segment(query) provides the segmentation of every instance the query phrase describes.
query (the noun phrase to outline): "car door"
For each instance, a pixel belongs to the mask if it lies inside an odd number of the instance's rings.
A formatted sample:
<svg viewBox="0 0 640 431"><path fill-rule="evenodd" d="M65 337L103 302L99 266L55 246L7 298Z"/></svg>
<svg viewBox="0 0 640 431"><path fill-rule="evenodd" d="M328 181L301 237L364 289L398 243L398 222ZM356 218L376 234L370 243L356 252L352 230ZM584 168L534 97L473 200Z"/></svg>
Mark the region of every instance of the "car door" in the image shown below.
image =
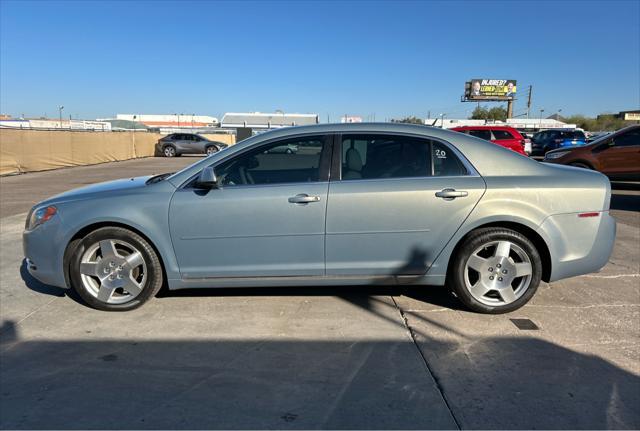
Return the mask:
<svg viewBox="0 0 640 431"><path fill-rule="evenodd" d="M205 149L206 145L209 141L208 141L201 137L197 135L192 135L193 143L192 141L193 153L196 154L201 154L205 153Z"/></svg>
<svg viewBox="0 0 640 431"><path fill-rule="evenodd" d="M173 143L178 153L183 154L187 152L188 150L186 147L186 139L184 134L174 134L172 140Z"/></svg>
<svg viewBox="0 0 640 431"><path fill-rule="evenodd" d="M331 148L325 135L314 135L268 143L222 160L214 166L218 181L218 188L206 190L199 189L193 180L175 192L170 205L169 220L172 241L183 278L293 276L324 276L324 236L328 186L328 176ZM300 150L294 153L276 152L274 148L295 144Z"/></svg>
<svg viewBox="0 0 640 431"><path fill-rule="evenodd" d="M464 221L484 192L485 182L449 144L419 137L371 133L373 134L344 134L339 138L340 158L334 155L327 210L326 247L326 275L423 275L452 236Z"/></svg>
<svg viewBox="0 0 640 431"><path fill-rule="evenodd" d="M602 146L598 158L600 162L600 170L607 175L626 174L636 174L640 173L640 128L634 128L614 136L606 143Z"/></svg>
<svg viewBox="0 0 640 431"><path fill-rule="evenodd" d="M194 154L198 153L196 144L197 144L195 135L189 134L183 134L182 147L184 155L185 154Z"/></svg>

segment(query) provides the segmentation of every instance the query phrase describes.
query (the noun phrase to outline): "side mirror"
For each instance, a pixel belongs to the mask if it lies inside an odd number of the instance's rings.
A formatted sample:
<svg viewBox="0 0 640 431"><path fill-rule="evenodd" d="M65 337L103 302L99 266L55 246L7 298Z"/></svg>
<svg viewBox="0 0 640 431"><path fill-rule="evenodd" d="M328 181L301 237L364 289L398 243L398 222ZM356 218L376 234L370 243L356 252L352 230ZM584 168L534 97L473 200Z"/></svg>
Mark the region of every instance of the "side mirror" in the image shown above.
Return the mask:
<svg viewBox="0 0 640 431"><path fill-rule="evenodd" d="M196 186L203 188L217 188L218 184L218 181L213 167L209 166L203 169L200 173L196 182Z"/></svg>

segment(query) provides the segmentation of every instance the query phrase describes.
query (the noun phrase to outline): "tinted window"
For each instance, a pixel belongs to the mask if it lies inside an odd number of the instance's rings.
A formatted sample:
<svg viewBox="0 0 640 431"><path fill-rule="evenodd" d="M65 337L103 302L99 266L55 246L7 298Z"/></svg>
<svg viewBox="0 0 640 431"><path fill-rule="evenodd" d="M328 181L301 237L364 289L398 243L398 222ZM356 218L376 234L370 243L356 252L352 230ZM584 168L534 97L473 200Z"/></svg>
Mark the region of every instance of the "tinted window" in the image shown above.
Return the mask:
<svg viewBox="0 0 640 431"><path fill-rule="evenodd" d="M583 132L581 131L560 131L562 132L558 132L557 138L570 139L585 140L586 138Z"/></svg>
<svg viewBox="0 0 640 431"><path fill-rule="evenodd" d="M614 142L615 146L640 146L640 129L635 129L620 135L614 138Z"/></svg>
<svg viewBox="0 0 640 431"><path fill-rule="evenodd" d="M409 137L386 135L344 135L342 142L342 180L348 180L411 177L422 177L431 175L430 140Z"/></svg>
<svg viewBox="0 0 640 431"><path fill-rule="evenodd" d="M486 140L491 140L491 134L490 130L470 130L469 133L472 137L473 136Z"/></svg>
<svg viewBox="0 0 640 431"><path fill-rule="evenodd" d="M500 140L515 139L508 131L500 130L493 130L493 134L495 138L495 140Z"/></svg>
<svg viewBox="0 0 640 431"><path fill-rule="evenodd" d="M451 149L440 143L434 141L432 145L433 161L433 176L459 176L468 174L467 170Z"/></svg>
<svg viewBox="0 0 640 431"><path fill-rule="evenodd" d="M238 156L217 166L215 170L220 184L228 186L237 185L270 184L318 181L321 155L324 145L324 136L315 136L275 142Z"/></svg>

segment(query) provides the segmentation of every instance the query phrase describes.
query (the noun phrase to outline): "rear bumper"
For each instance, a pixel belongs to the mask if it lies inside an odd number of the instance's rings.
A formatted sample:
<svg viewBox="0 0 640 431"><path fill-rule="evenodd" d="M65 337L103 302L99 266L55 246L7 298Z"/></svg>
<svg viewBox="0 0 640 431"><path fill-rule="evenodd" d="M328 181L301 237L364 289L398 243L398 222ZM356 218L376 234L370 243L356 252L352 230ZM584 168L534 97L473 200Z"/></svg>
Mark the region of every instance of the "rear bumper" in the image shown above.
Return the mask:
<svg viewBox="0 0 640 431"><path fill-rule="evenodd" d="M555 281L569 277L591 273L597 271L607 264L615 243L616 227L615 219L606 211L601 211L597 217L580 218L577 213L553 215L547 218L538 229L538 233L545 238L550 250L552 267L550 281Z"/></svg>

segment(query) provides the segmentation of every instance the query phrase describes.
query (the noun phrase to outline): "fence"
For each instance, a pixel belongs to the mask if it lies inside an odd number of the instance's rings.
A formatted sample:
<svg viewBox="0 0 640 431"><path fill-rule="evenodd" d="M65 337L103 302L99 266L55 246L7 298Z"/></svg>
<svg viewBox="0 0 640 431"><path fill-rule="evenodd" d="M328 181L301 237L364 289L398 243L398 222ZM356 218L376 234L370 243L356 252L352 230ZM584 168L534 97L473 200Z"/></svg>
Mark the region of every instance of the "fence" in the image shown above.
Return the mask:
<svg viewBox="0 0 640 431"><path fill-rule="evenodd" d="M86 132L74 131L44 131L0 129L0 175L46 170L64 167L95 164L105 162L125 160L140 157L152 156L154 152L154 145L160 136L155 134Z"/></svg>

